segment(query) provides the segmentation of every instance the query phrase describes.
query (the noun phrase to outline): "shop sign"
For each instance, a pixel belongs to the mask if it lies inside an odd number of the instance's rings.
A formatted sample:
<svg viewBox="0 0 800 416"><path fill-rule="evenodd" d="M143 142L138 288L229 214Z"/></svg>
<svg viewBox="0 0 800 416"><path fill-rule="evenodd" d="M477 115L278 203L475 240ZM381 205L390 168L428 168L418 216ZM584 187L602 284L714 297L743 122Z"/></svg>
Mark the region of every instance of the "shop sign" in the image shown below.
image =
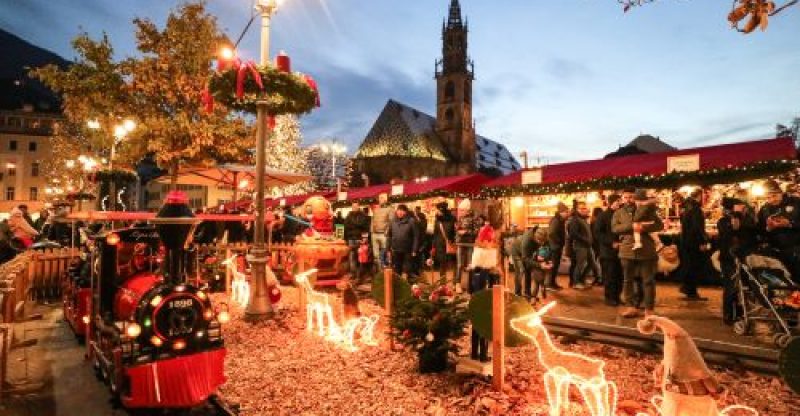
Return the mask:
<svg viewBox="0 0 800 416"><path fill-rule="evenodd" d="M342 192L338 192L338 193L337 197L338 201L346 201L347 199L347 192L343 191Z"/></svg>
<svg viewBox="0 0 800 416"><path fill-rule="evenodd" d="M521 173L521 179L522 185L537 184L542 183L542 169L538 168L536 169L526 170Z"/></svg>
<svg viewBox="0 0 800 416"><path fill-rule="evenodd" d="M673 156L667 158L667 172L694 172L700 170L700 154L691 154L689 155Z"/></svg>
<svg viewBox="0 0 800 416"><path fill-rule="evenodd" d="M396 184L391 186L391 196L398 196L403 195L404 191L404 185L402 184Z"/></svg>

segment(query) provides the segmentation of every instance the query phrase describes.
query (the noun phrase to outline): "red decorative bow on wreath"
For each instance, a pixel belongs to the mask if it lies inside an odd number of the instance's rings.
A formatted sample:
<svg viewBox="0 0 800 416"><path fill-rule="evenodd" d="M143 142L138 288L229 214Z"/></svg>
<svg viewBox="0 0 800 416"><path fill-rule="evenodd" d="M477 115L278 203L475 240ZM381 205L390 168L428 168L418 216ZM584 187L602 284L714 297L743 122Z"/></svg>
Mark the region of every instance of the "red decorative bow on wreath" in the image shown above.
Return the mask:
<svg viewBox="0 0 800 416"><path fill-rule="evenodd" d="M236 97L240 99L244 97L244 83L246 79L248 72L252 76L260 90L263 90L264 88L261 76L254 62L253 61L249 61L238 67L236 83Z"/></svg>
<svg viewBox="0 0 800 416"><path fill-rule="evenodd" d="M314 92L316 97L315 98L315 103L316 107L320 107L321 106L321 102L318 87L316 82L310 75L304 74L303 76L305 80L308 85Z"/></svg>

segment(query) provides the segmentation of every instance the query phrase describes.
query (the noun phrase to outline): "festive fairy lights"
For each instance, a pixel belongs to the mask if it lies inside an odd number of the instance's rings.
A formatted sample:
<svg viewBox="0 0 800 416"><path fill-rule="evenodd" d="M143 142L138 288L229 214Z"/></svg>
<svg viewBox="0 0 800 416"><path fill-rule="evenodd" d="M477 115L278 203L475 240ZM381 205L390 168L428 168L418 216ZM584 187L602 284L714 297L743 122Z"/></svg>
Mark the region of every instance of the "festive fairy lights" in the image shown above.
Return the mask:
<svg viewBox="0 0 800 416"><path fill-rule="evenodd" d="M576 353L560 350L553 343L547 330L544 326L541 317L557 303L553 301L544 306L536 312L511 320L510 324L513 329L533 341L537 348L539 361L547 370L544 376L544 380L551 416L557 416L566 411L569 404L569 394L570 386L575 386L580 392L589 411L592 416L616 416L617 389L614 383L606 380L603 369L604 361Z"/></svg>
<svg viewBox="0 0 800 416"><path fill-rule="evenodd" d="M372 315L368 317L358 317L347 320L343 325L339 325L334 318L333 309L328 295L314 290L308 278L318 269L312 269L295 275L295 281L300 285L300 289L305 293L306 298L307 330L312 333L316 331L317 335L329 341L340 345L348 351L358 351L355 341L357 337L362 345L377 346L378 344L374 336L374 329L379 319L379 315Z"/></svg>
<svg viewBox="0 0 800 416"><path fill-rule="evenodd" d="M239 271L236 262L238 255L234 255L220 263L226 266L231 272L233 276L231 283L231 299L242 307L246 307L249 301L250 295L250 286L246 274Z"/></svg>
<svg viewBox="0 0 800 416"><path fill-rule="evenodd" d="M549 416L558 416L567 411L569 403L569 394L570 386L575 386L582 396L590 415L595 416L616 416L617 388L614 382L607 380L604 373L605 362L582 354L560 350L554 345L550 336L542 321L542 316L556 305L554 301L545 305L537 311L511 320L510 327L530 340L537 348L539 361L545 368L544 383L549 405ZM753 408L741 405L732 405L718 411L712 398L711 406L697 407L696 402L707 397L681 395L692 403L683 403L676 393L664 390L664 395L653 396L651 402L659 416L727 416L748 414L758 416L758 412ZM635 416L648 416L652 414L638 412Z"/></svg>

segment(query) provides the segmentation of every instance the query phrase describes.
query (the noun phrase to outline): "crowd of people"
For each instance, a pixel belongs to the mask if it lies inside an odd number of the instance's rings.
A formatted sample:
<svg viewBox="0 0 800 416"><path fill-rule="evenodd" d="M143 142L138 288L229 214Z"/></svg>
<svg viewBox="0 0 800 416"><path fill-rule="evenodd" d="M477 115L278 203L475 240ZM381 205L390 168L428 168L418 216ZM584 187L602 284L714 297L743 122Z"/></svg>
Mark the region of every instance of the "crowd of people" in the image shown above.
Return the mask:
<svg viewBox="0 0 800 416"><path fill-rule="evenodd" d="M47 204L40 211L36 220L32 218L27 205L21 204L11 209L9 217L0 221L0 263L6 262L14 257L20 252L31 248L35 242L42 240L48 240L64 246L69 246L74 237L72 227L68 222L63 220L68 213L68 207L64 205L57 205ZM78 231L74 230L76 236Z"/></svg>

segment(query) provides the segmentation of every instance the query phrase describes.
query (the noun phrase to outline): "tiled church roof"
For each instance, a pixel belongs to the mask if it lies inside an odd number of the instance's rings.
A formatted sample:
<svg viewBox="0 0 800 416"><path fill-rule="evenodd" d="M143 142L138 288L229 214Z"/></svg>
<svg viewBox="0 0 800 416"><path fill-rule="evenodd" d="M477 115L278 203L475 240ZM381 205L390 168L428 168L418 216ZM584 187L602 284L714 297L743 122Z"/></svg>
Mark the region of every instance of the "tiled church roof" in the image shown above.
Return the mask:
<svg viewBox="0 0 800 416"><path fill-rule="evenodd" d="M445 161L449 159L447 152L440 139L435 132L436 119L425 113L390 99L369 132L356 153L355 158L367 158L389 156L423 158L429 158L441 161ZM504 175L520 168L519 164L507 149L503 145L476 134L476 147L478 151L476 158L478 168L498 168Z"/></svg>

